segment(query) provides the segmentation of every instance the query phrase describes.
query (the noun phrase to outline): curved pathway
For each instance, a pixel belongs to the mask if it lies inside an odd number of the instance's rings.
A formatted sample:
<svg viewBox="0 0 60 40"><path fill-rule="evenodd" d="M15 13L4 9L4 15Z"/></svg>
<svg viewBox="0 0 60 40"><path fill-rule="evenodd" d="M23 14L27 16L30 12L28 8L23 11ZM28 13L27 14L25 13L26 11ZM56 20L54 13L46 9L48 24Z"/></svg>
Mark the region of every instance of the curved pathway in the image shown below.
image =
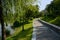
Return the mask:
<svg viewBox="0 0 60 40"><path fill-rule="evenodd" d="M33 32L33 36L32 40L60 40L60 36L54 31L49 28L50 27L42 23L35 19L34 21L33 19L33 30L34 28Z"/></svg>

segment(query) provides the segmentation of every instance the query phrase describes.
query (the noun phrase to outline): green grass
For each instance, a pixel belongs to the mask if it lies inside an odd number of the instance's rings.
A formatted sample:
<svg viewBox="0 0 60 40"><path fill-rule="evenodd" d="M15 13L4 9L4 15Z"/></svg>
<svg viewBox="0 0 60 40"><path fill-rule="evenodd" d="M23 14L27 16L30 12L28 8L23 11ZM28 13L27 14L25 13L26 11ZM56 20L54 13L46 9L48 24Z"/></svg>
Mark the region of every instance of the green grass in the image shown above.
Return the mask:
<svg viewBox="0 0 60 40"><path fill-rule="evenodd" d="M17 28L15 28L15 30L14 34L6 38L6 40L31 40L32 36L33 27L32 26L32 21L29 21L29 23L24 25L24 29L26 30L22 31L22 26Z"/></svg>
<svg viewBox="0 0 60 40"><path fill-rule="evenodd" d="M41 19L47 22L48 22L54 19L55 18L51 19L53 18L44 17L40 17Z"/></svg>
<svg viewBox="0 0 60 40"><path fill-rule="evenodd" d="M40 17L41 19L45 21L55 25L60 26L60 16L55 17L57 18L47 18L49 17L45 18L46 17Z"/></svg>
<svg viewBox="0 0 60 40"><path fill-rule="evenodd" d="M59 16L57 17L53 20L48 23L56 24L54 25L60 26L60 17Z"/></svg>

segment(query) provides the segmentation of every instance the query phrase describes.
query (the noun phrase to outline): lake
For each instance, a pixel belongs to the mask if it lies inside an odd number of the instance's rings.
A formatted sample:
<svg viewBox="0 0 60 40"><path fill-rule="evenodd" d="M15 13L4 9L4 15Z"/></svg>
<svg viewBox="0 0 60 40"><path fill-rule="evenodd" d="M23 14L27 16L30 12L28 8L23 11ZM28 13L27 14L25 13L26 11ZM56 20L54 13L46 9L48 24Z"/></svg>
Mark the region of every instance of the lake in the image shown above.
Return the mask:
<svg viewBox="0 0 60 40"><path fill-rule="evenodd" d="M9 23L7 27L5 24L5 28L10 31L11 36L14 32L14 29L12 29L10 24ZM2 36L1 24L0 25L0 36Z"/></svg>

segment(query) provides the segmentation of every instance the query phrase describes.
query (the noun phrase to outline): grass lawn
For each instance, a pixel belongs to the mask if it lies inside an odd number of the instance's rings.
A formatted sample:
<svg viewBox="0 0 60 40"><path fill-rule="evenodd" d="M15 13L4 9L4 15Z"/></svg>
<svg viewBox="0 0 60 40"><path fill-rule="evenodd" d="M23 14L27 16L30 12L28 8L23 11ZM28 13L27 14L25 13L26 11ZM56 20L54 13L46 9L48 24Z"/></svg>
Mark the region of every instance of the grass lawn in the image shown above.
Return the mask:
<svg viewBox="0 0 60 40"><path fill-rule="evenodd" d="M33 29L32 25L32 21L29 21L29 23L24 25L24 29L26 30L22 31L22 26L15 28L15 30L14 34L6 38L6 40L31 40L32 36Z"/></svg>
<svg viewBox="0 0 60 40"><path fill-rule="evenodd" d="M45 18L46 17L41 17L39 18L47 22L55 25L60 26L60 16L55 17L57 18L47 18L49 17Z"/></svg>

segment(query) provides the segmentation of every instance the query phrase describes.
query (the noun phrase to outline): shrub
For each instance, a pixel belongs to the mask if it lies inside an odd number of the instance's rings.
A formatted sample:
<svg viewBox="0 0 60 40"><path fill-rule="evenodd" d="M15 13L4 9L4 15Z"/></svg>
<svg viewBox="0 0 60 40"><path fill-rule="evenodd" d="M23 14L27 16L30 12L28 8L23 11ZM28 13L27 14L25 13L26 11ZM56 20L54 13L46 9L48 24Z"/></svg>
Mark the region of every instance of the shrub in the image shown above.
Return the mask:
<svg viewBox="0 0 60 40"><path fill-rule="evenodd" d="M60 17L56 17L55 20L51 21L51 23L56 25L60 26Z"/></svg>
<svg viewBox="0 0 60 40"><path fill-rule="evenodd" d="M19 21L15 21L13 24L14 27L19 27L20 25Z"/></svg>
<svg viewBox="0 0 60 40"><path fill-rule="evenodd" d="M10 34L10 30L7 30L6 28L6 36L9 36Z"/></svg>

